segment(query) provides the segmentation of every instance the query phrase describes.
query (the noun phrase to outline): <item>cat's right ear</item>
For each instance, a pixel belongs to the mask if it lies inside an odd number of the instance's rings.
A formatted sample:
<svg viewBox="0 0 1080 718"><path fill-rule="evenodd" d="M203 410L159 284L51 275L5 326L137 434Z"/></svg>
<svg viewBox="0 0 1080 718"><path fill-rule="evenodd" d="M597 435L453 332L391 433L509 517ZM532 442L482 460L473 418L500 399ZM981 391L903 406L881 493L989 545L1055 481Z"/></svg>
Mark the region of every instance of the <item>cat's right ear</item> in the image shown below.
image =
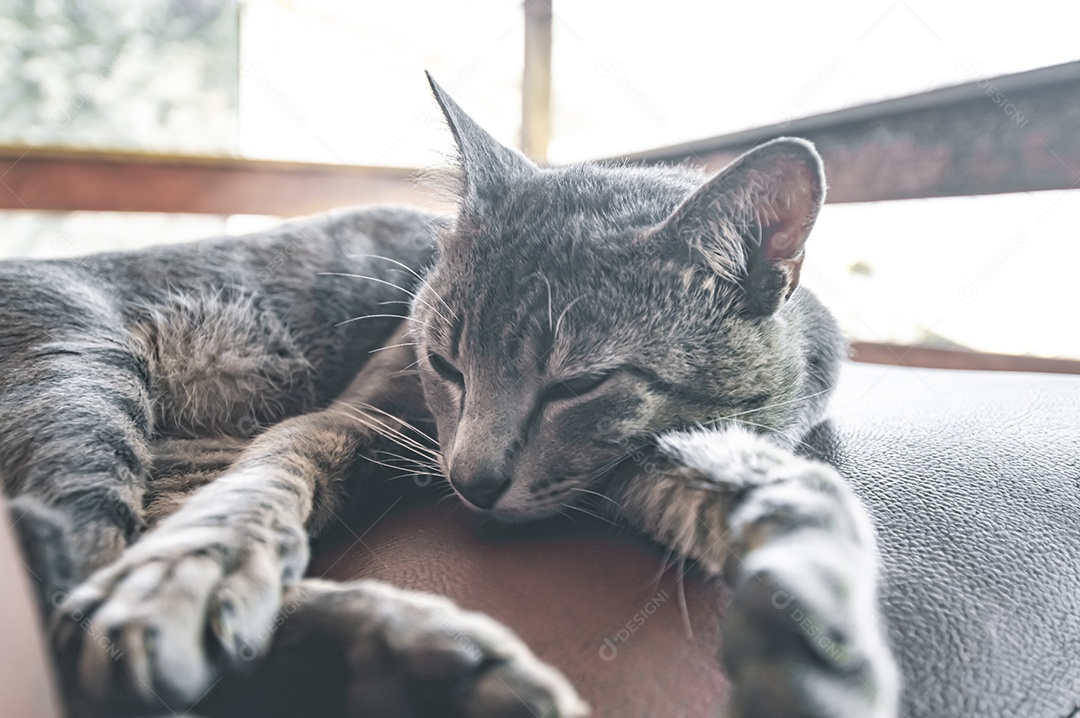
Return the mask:
<svg viewBox="0 0 1080 718"><path fill-rule="evenodd" d="M742 310L751 315L767 315L776 311L798 286L806 241L825 198L825 180L822 160L811 143L797 138L779 138L748 151L704 184L681 204L656 231L666 252L679 261L686 261L740 287Z"/></svg>
<svg viewBox="0 0 1080 718"><path fill-rule="evenodd" d="M480 209L496 201L506 193L506 189L526 175L538 171L537 166L518 151L504 146L498 142L461 109L459 105L435 82L430 73L425 73L435 97L444 115L455 140L458 149L462 183L461 198L466 201L466 207Z"/></svg>

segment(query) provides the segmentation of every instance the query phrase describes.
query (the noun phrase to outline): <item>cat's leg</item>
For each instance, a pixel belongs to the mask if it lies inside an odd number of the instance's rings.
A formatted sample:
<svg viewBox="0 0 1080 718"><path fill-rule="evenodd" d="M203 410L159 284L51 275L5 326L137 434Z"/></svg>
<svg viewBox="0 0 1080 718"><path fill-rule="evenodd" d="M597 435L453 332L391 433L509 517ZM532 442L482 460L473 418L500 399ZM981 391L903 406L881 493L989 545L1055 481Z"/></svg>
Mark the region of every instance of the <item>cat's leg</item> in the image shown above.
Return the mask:
<svg viewBox="0 0 1080 718"><path fill-rule="evenodd" d="M149 460L147 441L150 414L145 363L135 348L124 346L117 331L115 339L65 338L59 328L52 339L31 344L5 361L0 401L0 469L4 482L4 492L11 496L10 517L22 542L28 568L38 584L46 614L72 584L115 559L142 530L142 499ZM8 327L7 318L0 316L0 326Z"/></svg>
<svg viewBox="0 0 1080 718"><path fill-rule="evenodd" d="M144 498L144 517L150 529L160 520L174 513L195 491L223 474L240 458L251 442L250 438L220 436L216 437L184 438L162 437L151 440L152 465L146 494Z"/></svg>
<svg viewBox="0 0 1080 718"><path fill-rule="evenodd" d="M463 610L445 598L398 589L376 581L340 583L308 579L287 588L279 615L263 629L274 637L268 655L248 674L231 677L195 710L210 716L258 715L267 718L304 715L337 716L431 716L551 718L586 715L587 709L561 674L539 661L513 633L487 616Z"/></svg>
<svg viewBox="0 0 1080 718"><path fill-rule="evenodd" d="M863 507L839 475L827 465L797 457L760 436L738 428L667 434L659 440L660 457L626 483L618 498L627 517L660 542L693 561L708 575L726 578L734 596L724 620L723 654L733 686L727 716L882 718L895 715L898 687L897 670L884 640L876 596L877 556L872 526Z"/></svg>
<svg viewBox="0 0 1080 718"><path fill-rule="evenodd" d="M230 469L198 489L116 560L73 590L54 616L51 630L68 702L77 715L95 715L98 710L170 709L179 713L200 699L226 672L245 666L265 649L264 628L280 609L283 588L301 579L309 558L307 524L336 507L342 483L369 438L361 424L325 411L286 420L255 438Z"/></svg>
<svg viewBox="0 0 1080 718"><path fill-rule="evenodd" d="M228 471L198 490L116 561L73 591L54 621L53 634L71 704L88 713L101 708L167 707L178 712L198 702L224 676L249 667L268 650L273 627L282 611L282 592L300 580L308 560L308 533L334 520L346 478L368 465L359 456L381 446L382 434L407 429L392 416L411 416L422 410L422 394L415 373L404 371L415 359L400 335L387 342L404 346L379 352L341 398L325 410L283 421L254 439ZM398 643L369 645L363 632L350 652L387 651L387 661L423 663L432 648L426 640L409 641L409 625L393 621L413 617L410 600L374 600L379 594L360 588L345 602L356 606L355 621L375 621L372 635ZM368 676L364 662L354 663L348 680L391 690L402 678L389 669L398 664L372 665ZM541 688L549 684L550 668L522 680ZM488 672L478 669L473 677L481 685ZM520 654L515 644L507 649L514 657ZM353 629L342 624L343 636Z"/></svg>

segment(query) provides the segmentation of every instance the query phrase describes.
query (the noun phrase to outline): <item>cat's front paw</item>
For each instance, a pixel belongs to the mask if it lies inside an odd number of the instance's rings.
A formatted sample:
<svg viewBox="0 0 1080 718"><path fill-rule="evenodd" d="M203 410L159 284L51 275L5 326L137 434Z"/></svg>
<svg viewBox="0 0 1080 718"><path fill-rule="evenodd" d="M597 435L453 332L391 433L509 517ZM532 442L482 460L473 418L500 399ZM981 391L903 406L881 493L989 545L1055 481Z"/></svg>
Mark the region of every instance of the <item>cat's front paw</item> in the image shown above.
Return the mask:
<svg viewBox="0 0 1080 718"><path fill-rule="evenodd" d="M895 664L884 641L875 588L878 559L870 518L841 477L830 466L795 456L765 438L737 428L666 435L659 444L668 462L661 473L636 478L623 500L633 519L680 555L693 559L700 570L712 576L726 578L734 597L724 620L724 659L733 684L728 718L798 718L829 715L839 718L884 718L895 715L898 687Z"/></svg>
<svg viewBox="0 0 1080 718"><path fill-rule="evenodd" d="M288 650L290 632L302 632L307 640L322 630L347 639L345 661L350 674L347 701L351 715L432 717L459 716L470 718L573 718L588 715L589 709L562 675L536 657L511 631L486 615L462 610L445 598L401 590L375 582L336 584L320 581L305 581L288 591L286 601L299 594L298 608L287 620L274 649Z"/></svg>
<svg viewBox="0 0 1080 718"><path fill-rule="evenodd" d="M280 605L285 566L295 573L306 559L306 538L300 528L235 529L221 523L208 525L164 525L127 550L117 561L95 573L60 602L52 618L51 635L67 699L76 714L116 710L143 709L182 711L194 704L219 680L226 669L250 660L261 652L270 635L269 627Z"/></svg>
<svg viewBox="0 0 1080 718"><path fill-rule="evenodd" d="M797 548L780 544L749 553L732 572L733 598L724 619L723 652L732 687L726 718L812 718L825 715L835 718L893 718L896 714L898 679L895 664L882 637L873 594L857 585L863 578L851 574L859 559L839 551L827 542L809 539Z"/></svg>

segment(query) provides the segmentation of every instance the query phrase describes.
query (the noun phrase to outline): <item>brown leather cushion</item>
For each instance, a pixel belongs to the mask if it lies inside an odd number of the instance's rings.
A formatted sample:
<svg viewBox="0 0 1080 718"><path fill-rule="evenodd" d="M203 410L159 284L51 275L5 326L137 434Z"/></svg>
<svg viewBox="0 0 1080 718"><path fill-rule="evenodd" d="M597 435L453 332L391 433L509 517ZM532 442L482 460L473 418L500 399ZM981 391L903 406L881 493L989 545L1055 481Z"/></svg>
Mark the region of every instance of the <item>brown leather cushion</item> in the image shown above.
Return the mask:
<svg viewBox="0 0 1080 718"><path fill-rule="evenodd" d="M8 505L0 496L0 638L0 715L24 718L56 718L59 713L52 677L47 669L37 607L32 602L29 580L8 517Z"/></svg>
<svg viewBox="0 0 1080 718"><path fill-rule="evenodd" d="M365 533L343 535L335 545L319 551L309 574L340 580L375 578L405 588L433 592L453 598L463 607L487 613L512 627L539 656L562 670L594 708L594 716L715 716L726 700L727 688L718 658L724 589L688 574L685 578L686 613L681 610L676 566L659 576L665 557L660 551L623 531L605 530L588 521L586 527L533 532L524 537L485 538L477 529L475 517L453 500L437 505L415 506L386 515ZM693 637L688 636L684 615L688 615Z"/></svg>

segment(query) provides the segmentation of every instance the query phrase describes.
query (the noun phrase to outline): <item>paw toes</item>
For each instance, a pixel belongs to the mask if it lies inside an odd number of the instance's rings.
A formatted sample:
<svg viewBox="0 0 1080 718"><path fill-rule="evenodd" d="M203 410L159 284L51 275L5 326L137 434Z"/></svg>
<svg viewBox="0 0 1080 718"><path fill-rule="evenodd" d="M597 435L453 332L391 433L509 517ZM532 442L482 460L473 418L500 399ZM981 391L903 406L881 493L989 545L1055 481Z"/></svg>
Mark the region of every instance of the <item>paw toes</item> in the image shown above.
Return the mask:
<svg viewBox="0 0 1080 718"><path fill-rule="evenodd" d="M255 657L281 600L280 578L275 576L271 561L246 563L228 577L220 559L206 553L190 553L171 558L141 556L101 571L67 597L53 621L52 636L66 680L82 702L112 706L150 705L181 709L200 699L220 674L224 663ZM254 646L243 656L243 646Z"/></svg>
<svg viewBox="0 0 1080 718"><path fill-rule="evenodd" d="M439 638L428 645L447 647L460 662L459 667L468 670L468 688L462 704L466 716L496 716L500 718L547 716L551 718L587 715L588 709L561 674L535 657L518 637L505 627L484 615L452 608L448 611L436 611L433 615Z"/></svg>
<svg viewBox="0 0 1080 718"><path fill-rule="evenodd" d="M782 542L749 553L732 583L736 594L724 621L724 657L733 681L732 705L728 708L733 718L762 715L791 717L825 715L845 717L886 715L895 701L895 669L875 619L873 589L858 562L842 563L834 552L820 550L811 543L784 546Z"/></svg>
<svg viewBox="0 0 1080 718"><path fill-rule="evenodd" d="M234 665L256 659L263 651L276 627L277 619L287 619L291 603L282 604L282 588L281 574L274 563L267 559L255 558L241 570L226 577L214 593L207 609L208 627L227 660Z"/></svg>
<svg viewBox="0 0 1080 718"><path fill-rule="evenodd" d="M95 586L84 584L69 594L58 594L54 599L57 605L51 617L49 627L50 640L55 654L62 659L68 659L77 653L90 625L89 621L100 604L104 600L106 593Z"/></svg>
<svg viewBox="0 0 1080 718"><path fill-rule="evenodd" d="M494 718L536 717L573 718L589 714L569 683L557 671L538 660L511 631L485 615L462 610L445 599L398 590L382 584L367 582L346 588L309 584L312 600L308 608L324 616L332 612L338 631L352 622L357 638L348 645L348 660L352 674L349 693L350 707L360 715L459 716Z"/></svg>
<svg viewBox="0 0 1080 718"><path fill-rule="evenodd" d="M437 629L407 643L399 641L391 641L389 646L392 652L399 657L401 668L413 679L424 681L434 681L464 676L477 670L483 659L483 651L466 636L455 636L451 633L441 633Z"/></svg>
<svg viewBox="0 0 1080 718"><path fill-rule="evenodd" d="M533 660L526 663L513 662L497 664L482 673L473 685L465 702L465 714L471 718L494 716L501 718L526 718L545 715L551 718L562 718L587 715L587 709L565 681L553 671L538 670L546 667Z"/></svg>

